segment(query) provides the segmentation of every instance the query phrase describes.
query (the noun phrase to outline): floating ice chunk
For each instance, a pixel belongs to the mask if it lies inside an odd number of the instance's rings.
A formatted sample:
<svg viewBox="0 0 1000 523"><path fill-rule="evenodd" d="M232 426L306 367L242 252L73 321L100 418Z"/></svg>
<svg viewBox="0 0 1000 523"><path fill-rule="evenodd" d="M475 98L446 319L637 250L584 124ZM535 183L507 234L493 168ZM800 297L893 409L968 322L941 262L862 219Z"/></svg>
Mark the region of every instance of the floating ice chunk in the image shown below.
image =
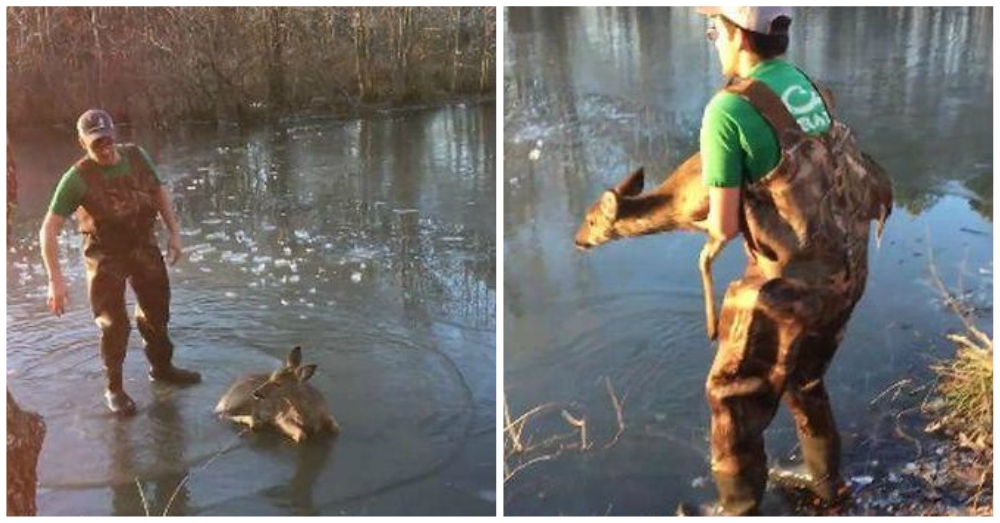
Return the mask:
<svg viewBox="0 0 1000 523"><path fill-rule="evenodd" d="M441 241L446 242L459 242L463 241L464 238L457 236L448 236L440 238Z"/></svg>
<svg viewBox="0 0 1000 523"><path fill-rule="evenodd" d="M287 256L291 256L292 252L291 248L290 248L286 246L284 248L283 246L282 252Z"/></svg>
<svg viewBox="0 0 1000 523"><path fill-rule="evenodd" d="M218 232L211 233L205 236L205 240L225 240L229 238L225 232L220 231Z"/></svg>
<svg viewBox="0 0 1000 523"><path fill-rule="evenodd" d="M234 239L239 243L243 243L246 239L246 237L244 231L240 230L234 233Z"/></svg>
<svg viewBox="0 0 1000 523"><path fill-rule="evenodd" d="M194 229L182 230L180 234L183 236L194 236L199 235L202 233L202 229L198 228L200 229Z"/></svg>
<svg viewBox="0 0 1000 523"><path fill-rule="evenodd" d="M871 484L874 480L873 476L865 475L860 476L855 476L851 478L851 482L861 486L865 486Z"/></svg>
<svg viewBox="0 0 1000 523"><path fill-rule="evenodd" d="M324 246L325 249L331 249L333 248L333 244L331 243L325 243Z"/></svg>
<svg viewBox="0 0 1000 523"><path fill-rule="evenodd" d="M703 476L700 476L693 479L691 483L691 488L701 488L705 486L707 482L707 478Z"/></svg>
<svg viewBox="0 0 1000 523"><path fill-rule="evenodd" d="M417 213L420 211L417 209L394 209L394 211L393 212L399 215Z"/></svg>
<svg viewBox="0 0 1000 523"><path fill-rule="evenodd" d="M305 241L310 239L310 235L308 231L304 230L296 230L295 229L294 234L297 239Z"/></svg>
<svg viewBox="0 0 1000 523"><path fill-rule="evenodd" d="M313 287L308 290L309 294L316 294L316 292L317 292L315 287Z"/></svg>
<svg viewBox="0 0 1000 523"><path fill-rule="evenodd" d="M351 276L351 280L352 282L357 283L361 282L362 278L362 274L359 272L353 272Z"/></svg>
<svg viewBox="0 0 1000 523"><path fill-rule="evenodd" d="M533 148L529 153L528 158L532 161L537 161L541 156L541 150L537 148Z"/></svg>
<svg viewBox="0 0 1000 523"><path fill-rule="evenodd" d="M204 225L216 225L220 224L224 221L223 220L218 218L214 218L210 219L205 219L200 222Z"/></svg>
<svg viewBox="0 0 1000 523"><path fill-rule="evenodd" d="M205 273L209 273L213 272L211 268L203 266L198 268L200 269L200 271Z"/></svg>
<svg viewBox="0 0 1000 523"><path fill-rule="evenodd" d="M228 291L223 295L228 298L236 298L237 296L236 292Z"/></svg>
<svg viewBox="0 0 1000 523"><path fill-rule="evenodd" d="M288 282L291 283L297 283L300 281L300 277L297 275L293 275L288 278Z"/></svg>
<svg viewBox="0 0 1000 523"><path fill-rule="evenodd" d="M281 300L280 298L280 302L283 306L287 306L291 303L289 301L283 298Z"/></svg>

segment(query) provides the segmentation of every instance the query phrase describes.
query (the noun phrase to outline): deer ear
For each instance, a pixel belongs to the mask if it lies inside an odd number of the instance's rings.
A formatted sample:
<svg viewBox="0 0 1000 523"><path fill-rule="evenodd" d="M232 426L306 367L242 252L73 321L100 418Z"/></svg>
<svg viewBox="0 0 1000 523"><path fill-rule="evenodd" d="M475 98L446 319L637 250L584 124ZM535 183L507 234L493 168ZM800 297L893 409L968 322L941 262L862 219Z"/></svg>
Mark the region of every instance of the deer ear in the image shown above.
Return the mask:
<svg viewBox="0 0 1000 523"><path fill-rule="evenodd" d="M640 167L617 184L614 189L616 192L624 196L634 196L638 195L642 192L644 185L644 167Z"/></svg>
<svg viewBox="0 0 1000 523"><path fill-rule="evenodd" d="M617 217L619 200L619 196L614 190L606 190L602 195L600 201L600 208L603 215L610 220L615 220Z"/></svg>
<svg viewBox="0 0 1000 523"><path fill-rule="evenodd" d="M300 383L303 383L312 377L316 370L317 366L318 365L312 364L300 367L299 367L296 372Z"/></svg>
<svg viewBox="0 0 1000 523"><path fill-rule="evenodd" d="M297 346L292 349L287 357L286 362L286 366L291 367L297 367L301 365L301 346Z"/></svg>

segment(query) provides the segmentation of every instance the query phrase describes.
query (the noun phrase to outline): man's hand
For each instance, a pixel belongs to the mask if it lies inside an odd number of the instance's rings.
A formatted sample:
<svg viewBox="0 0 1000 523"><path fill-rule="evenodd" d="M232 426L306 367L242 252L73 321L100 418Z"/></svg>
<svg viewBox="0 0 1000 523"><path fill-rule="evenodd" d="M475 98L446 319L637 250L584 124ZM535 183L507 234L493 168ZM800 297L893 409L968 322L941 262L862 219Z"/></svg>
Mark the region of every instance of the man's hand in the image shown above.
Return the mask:
<svg viewBox="0 0 1000 523"><path fill-rule="evenodd" d="M168 240L167 247L167 263L172 266L182 257L182 245L179 233L171 233Z"/></svg>
<svg viewBox="0 0 1000 523"><path fill-rule="evenodd" d="M55 315L60 316L64 313L66 305L68 305L68 298L65 283L61 275L60 275L49 280L47 303L50 311Z"/></svg>

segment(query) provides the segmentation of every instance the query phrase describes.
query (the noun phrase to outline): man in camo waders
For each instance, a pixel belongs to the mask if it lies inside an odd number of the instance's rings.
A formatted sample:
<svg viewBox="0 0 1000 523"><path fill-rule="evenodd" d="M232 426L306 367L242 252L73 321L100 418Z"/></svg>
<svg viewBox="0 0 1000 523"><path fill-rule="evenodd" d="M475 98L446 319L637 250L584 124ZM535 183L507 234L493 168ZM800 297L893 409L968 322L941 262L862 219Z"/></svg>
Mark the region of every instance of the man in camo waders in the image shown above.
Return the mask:
<svg viewBox="0 0 1000 523"><path fill-rule="evenodd" d="M867 275L867 247L871 220L883 224L891 209L891 184L880 167L858 149L850 130L834 118L831 96L784 58L793 11L785 7L725 7L698 8L709 17L708 38L714 45L729 84L712 98L704 113L700 141L704 180L709 190L709 215L703 226L715 239L728 240L742 233L750 256L745 274L728 287L718 323L719 348L705 385L711 413L711 466L720 499L716 511L731 515L757 514L769 475L763 436L782 399L793 414L804 460L801 470L770 470L770 479L784 486L801 488L828 505L841 500L845 487L840 475L840 440L823 379L852 311L863 292Z"/></svg>
<svg viewBox="0 0 1000 523"><path fill-rule="evenodd" d="M198 373L178 368L172 365L173 346L168 333L170 287L163 256L158 245L155 227L158 214L168 228L167 258L172 266L179 259L182 249L178 224L168 192L145 151L133 144L116 144L113 120L105 110L91 109L81 114L77 123L78 139L86 154L63 175L56 189L40 232L43 259L48 275L48 308L61 317L67 304L67 292L57 253L57 237L67 217L76 212L82 237L89 297L94 318L101 331L100 351L107 379L105 397L108 408L115 414L130 415L136 412L135 403L123 389L123 365L131 326L125 304L126 281L130 284L136 297L136 324L145 342L145 352L150 365L148 376L151 381L182 385L198 383L201 378Z"/></svg>

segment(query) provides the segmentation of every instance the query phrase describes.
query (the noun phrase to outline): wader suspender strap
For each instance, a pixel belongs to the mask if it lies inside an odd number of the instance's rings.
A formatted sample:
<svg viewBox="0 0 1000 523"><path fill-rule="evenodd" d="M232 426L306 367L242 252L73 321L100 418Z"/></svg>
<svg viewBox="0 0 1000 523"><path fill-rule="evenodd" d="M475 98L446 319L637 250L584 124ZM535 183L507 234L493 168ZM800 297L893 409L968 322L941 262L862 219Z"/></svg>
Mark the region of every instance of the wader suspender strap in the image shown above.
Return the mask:
<svg viewBox="0 0 1000 523"><path fill-rule="evenodd" d="M756 108L770 125L774 132L781 150L787 150L803 133L797 122L777 95L763 83L750 79L734 78L725 86L726 90L747 100ZM759 244L753 236L746 222L746 195L748 179L744 175L741 190L740 207L740 227L748 250L755 258L759 258L760 252Z"/></svg>
<svg viewBox="0 0 1000 523"><path fill-rule="evenodd" d="M763 83L750 79L737 79L726 86L726 90L747 100L755 107L768 122L774 131L781 149L786 150L793 142L793 138L798 138L802 133L798 124L779 97Z"/></svg>

